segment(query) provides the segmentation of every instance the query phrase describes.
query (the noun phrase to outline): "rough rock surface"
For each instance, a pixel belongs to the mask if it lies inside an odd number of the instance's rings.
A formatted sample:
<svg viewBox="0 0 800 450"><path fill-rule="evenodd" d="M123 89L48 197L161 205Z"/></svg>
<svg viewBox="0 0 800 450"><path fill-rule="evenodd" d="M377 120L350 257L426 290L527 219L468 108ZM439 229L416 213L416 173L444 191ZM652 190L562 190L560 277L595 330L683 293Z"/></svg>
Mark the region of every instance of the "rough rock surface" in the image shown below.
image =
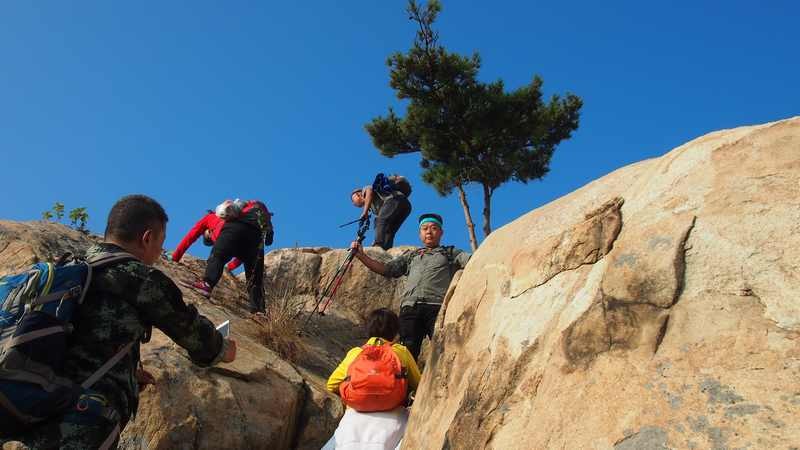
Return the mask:
<svg viewBox="0 0 800 450"><path fill-rule="evenodd" d="M323 290L347 256L347 250L320 247L306 248L275 249L265 256L265 284L267 291L279 297L285 296L297 298L307 304L308 308L313 308L314 297ZM403 279L390 279L371 272L358 261L354 260L351 267L333 299L326 310L354 322L362 321L371 310L380 307L387 307L398 309ZM415 247L396 247L386 251L376 247L367 247L366 251L374 259L385 261Z"/></svg>
<svg viewBox="0 0 800 450"><path fill-rule="evenodd" d="M150 387L142 394L138 415L128 425L121 438L120 449L147 449L290 448L294 443L306 400L307 390L303 379L297 370L259 342L258 326L246 317L246 299L240 282L230 275L225 275L210 301L185 288L183 296L216 324L230 318L238 346L238 356L235 362L205 369L193 366L184 351L158 330L154 330L152 340L142 346L143 365L157 378L157 388ZM23 223L0 221L0 273L6 273L23 268L38 260L54 260L66 251L81 255L91 242L92 238L61 225L38 222ZM176 281L192 281L203 272L203 262L187 256L182 263L157 264L159 268Z"/></svg>
<svg viewBox="0 0 800 450"><path fill-rule="evenodd" d="M363 320L371 310L381 307L399 308L398 291L401 287L402 279L388 279L371 272L358 261L355 260L323 316L313 314L308 320L305 314L303 320L307 320L303 335L305 354L297 368L306 381L309 396L302 417L301 430L297 442L297 448L315 450L321 447L333 433L344 411L343 405L337 396L327 393L325 383L330 373L352 347L362 345L367 337L363 329ZM265 288L271 301L281 302L309 311L313 310L318 296L324 289L346 257L347 250L323 248L274 249L265 256ZM370 248L366 250L373 258L387 260L408 248L394 248L386 252L379 248Z"/></svg>
<svg viewBox="0 0 800 450"><path fill-rule="evenodd" d="M157 378L157 389L150 387L142 393L138 416L129 423L120 441L121 449L168 449L269 448L319 449L332 434L344 412L341 400L325 391L325 380L347 351L365 339L360 322L372 308L396 305L395 294L401 280L389 280L371 273L355 262L324 317L313 316L302 339L306 351L302 361L291 365L262 344L260 327L248 317L243 279L225 274L210 300L179 284L187 301L195 304L201 312L216 323L231 319L233 334L239 344L236 362L205 369L194 366L179 347L156 329L150 342L142 346L142 363ZM314 300L346 255L346 251L319 248L273 250L265 257L265 286L269 301L283 301L286 307L313 307ZM95 238L55 223L0 221L0 276L23 269L35 262L54 260L67 251L81 255ZM157 266L176 281L192 282L204 272L204 261L186 255L181 263L161 262ZM371 256L386 260L404 249L393 249L389 252L369 248Z"/></svg>
<svg viewBox="0 0 800 450"><path fill-rule="evenodd" d="M800 447L800 131L800 117L779 122L712 133L681 146L662 157L624 167L495 231L472 258L439 320L437 334L412 414L403 449L428 449L795 449Z"/></svg>

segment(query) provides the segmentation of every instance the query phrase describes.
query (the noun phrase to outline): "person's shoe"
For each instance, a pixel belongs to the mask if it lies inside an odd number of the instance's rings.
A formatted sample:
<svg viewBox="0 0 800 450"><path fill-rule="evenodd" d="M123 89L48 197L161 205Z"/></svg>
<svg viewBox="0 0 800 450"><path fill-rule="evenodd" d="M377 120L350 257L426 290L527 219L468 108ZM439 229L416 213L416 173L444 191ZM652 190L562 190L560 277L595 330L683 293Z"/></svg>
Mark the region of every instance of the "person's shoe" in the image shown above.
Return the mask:
<svg viewBox="0 0 800 450"><path fill-rule="evenodd" d="M208 283L203 280L199 280L189 285L196 290L202 295L207 298L210 298L212 289Z"/></svg>

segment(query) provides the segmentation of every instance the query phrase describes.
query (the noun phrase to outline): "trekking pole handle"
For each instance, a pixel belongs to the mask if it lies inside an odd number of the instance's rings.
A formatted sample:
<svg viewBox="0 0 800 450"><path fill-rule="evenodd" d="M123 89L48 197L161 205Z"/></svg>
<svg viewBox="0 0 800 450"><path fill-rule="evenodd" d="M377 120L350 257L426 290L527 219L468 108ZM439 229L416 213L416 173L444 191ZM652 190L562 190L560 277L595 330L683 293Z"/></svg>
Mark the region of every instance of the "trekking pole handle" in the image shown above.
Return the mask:
<svg viewBox="0 0 800 450"><path fill-rule="evenodd" d="M367 216L359 220L359 227L357 233L357 240L360 244L364 240L366 232L369 230L370 224L370 216L368 213Z"/></svg>

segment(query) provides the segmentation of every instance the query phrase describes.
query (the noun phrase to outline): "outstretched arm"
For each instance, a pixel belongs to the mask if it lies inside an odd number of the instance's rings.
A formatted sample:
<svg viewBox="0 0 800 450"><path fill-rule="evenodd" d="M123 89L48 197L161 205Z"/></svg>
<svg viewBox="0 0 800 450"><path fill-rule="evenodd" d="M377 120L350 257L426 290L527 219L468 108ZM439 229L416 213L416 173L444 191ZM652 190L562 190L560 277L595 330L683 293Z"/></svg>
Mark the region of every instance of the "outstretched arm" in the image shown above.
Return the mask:
<svg viewBox="0 0 800 450"><path fill-rule="evenodd" d="M161 272L153 269L143 283L136 298L136 308L145 320L162 331L180 346L187 350L192 361L196 364L202 366L211 366L221 361L230 363L235 358L236 350L235 341L223 338L208 319L199 313L193 305L187 305L184 301L181 292L174 282Z"/></svg>
<svg viewBox="0 0 800 450"><path fill-rule="evenodd" d="M362 208L362 212L360 218L360 219L364 219L369 214L369 210L373 200L374 193L372 187L367 186L364 190L364 204Z"/></svg>
<svg viewBox="0 0 800 450"><path fill-rule="evenodd" d="M410 258L408 252L393 259L385 263L374 259L368 256L363 250L363 248L358 241L351 242L351 250L360 261L368 268L372 271L387 277L398 278L406 274Z"/></svg>
<svg viewBox="0 0 800 450"><path fill-rule="evenodd" d="M354 252L356 258L360 260L364 265L372 271L379 274L383 275L387 275L387 271L386 266L383 262L370 258L363 250L361 243L357 241L353 241L351 244L351 251Z"/></svg>
<svg viewBox="0 0 800 450"><path fill-rule="evenodd" d="M176 262L180 261L183 255L188 249L204 232L208 227L208 214L198 221L184 237L178 245L172 255L172 260Z"/></svg>

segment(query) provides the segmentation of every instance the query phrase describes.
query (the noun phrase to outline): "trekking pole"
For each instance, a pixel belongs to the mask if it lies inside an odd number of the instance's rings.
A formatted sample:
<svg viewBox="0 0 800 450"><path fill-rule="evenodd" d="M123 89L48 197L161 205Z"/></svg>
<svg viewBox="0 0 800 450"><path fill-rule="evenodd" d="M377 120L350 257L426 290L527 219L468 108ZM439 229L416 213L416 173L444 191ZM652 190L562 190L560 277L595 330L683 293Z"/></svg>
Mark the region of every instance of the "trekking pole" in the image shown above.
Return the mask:
<svg viewBox="0 0 800 450"><path fill-rule="evenodd" d="M319 307L323 300L327 299L323 309L319 311L319 315L324 315L324 311L331 302L336 292L343 281L344 277L351 267L355 253L351 247L347 255L335 272L333 276L321 293L315 304L314 310L310 311L300 330L304 329L313 316L315 312L318 312ZM360 222L357 234L357 242L361 243L364 239L370 225L370 218L368 214L364 219L359 219Z"/></svg>
<svg viewBox="0 0 800 450"><path fill-rule="evenodd" d="M327 300L319 312L320 315L324 315L324 313L342 282L346 274L349 270L355 255L351 248L347 258L347 262L341 275L329 295ZM357 234L357 240L359 244L364 241L365 235L369 228L369 216L363 221L361 221Z"/></svg>
<svg viewBox="0 0 800 450"><path fill-rule="evenodd" d="M346 223L339 226L339 228L344 228L342 227L348 226L361 221L363 219L359 218L352 221Z"/></svg>

